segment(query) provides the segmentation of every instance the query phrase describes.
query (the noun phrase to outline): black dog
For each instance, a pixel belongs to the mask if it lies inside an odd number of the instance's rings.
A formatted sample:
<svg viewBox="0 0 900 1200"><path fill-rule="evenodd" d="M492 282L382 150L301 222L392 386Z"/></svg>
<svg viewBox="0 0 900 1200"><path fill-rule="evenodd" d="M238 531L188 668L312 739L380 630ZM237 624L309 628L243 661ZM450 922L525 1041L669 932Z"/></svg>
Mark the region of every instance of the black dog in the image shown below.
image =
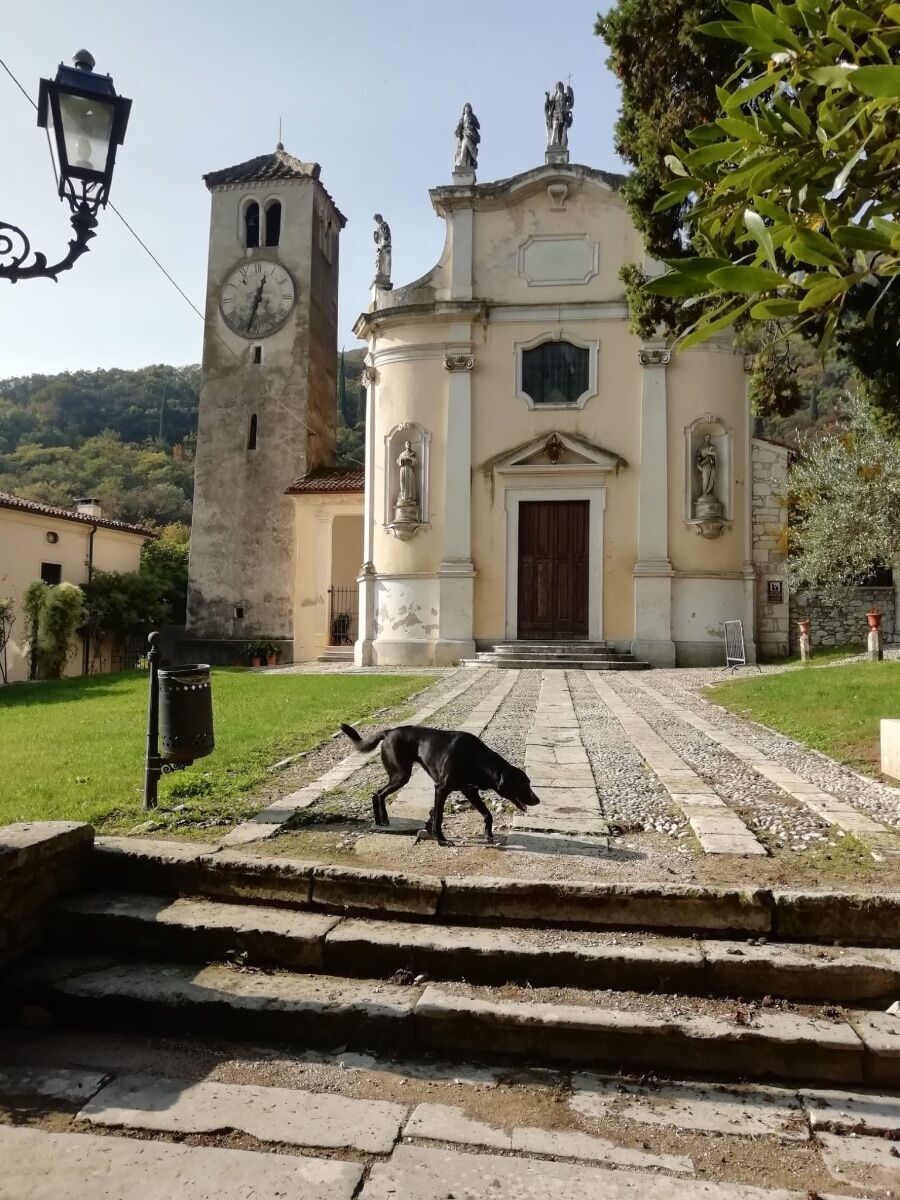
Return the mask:
<svg viewBox="0 0 900 1200"><path fill-rule="evenodd" d="M380 732L364 740L352 726L342 724L341 728L360 753L367 753L381 744L381 758L388 775L388 783L372 795L375 825L389 825L386 798L401 789L409 780L415 763L420 763L436 785L434 806L425 829L441 845L448 844L441 829L446 798L454 791L460 791L483 818L486 840L492 842L493 817L479 794L479 789L491 789L510 801L521 811L539 803L525 772L511 764L471 733L446 731L420 726L402 726Z"/></svg>

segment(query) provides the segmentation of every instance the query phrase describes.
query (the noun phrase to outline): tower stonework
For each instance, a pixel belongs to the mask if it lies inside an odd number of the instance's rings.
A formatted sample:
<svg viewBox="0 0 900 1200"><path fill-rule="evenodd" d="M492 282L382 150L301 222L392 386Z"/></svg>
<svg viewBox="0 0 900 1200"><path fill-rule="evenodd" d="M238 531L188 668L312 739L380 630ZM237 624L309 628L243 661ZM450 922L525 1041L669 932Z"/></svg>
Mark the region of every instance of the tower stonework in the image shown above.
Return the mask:
<svg viewBox="0 0 900 1200"><path fill-rule="evenodd" d="M186 638L209 661L234 661L247 639L267 638L280 644L284 658L292 657L296 544L293 505L285 490L297 476L334 465L336 437L338 242L345 220L319 180L320 165L298 161L279 146L275 152L203 177L211 193L210 239L190 561Z"/></svg>

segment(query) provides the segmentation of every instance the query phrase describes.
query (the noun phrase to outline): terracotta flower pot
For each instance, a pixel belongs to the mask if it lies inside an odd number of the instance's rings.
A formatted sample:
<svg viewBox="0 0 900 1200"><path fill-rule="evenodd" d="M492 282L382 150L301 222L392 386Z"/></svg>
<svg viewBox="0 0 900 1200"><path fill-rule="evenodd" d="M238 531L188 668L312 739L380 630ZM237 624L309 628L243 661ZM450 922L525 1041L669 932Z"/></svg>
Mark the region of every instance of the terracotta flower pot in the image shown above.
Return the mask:
<svg viewBox="0 0 900 1200"><path fill-rule="evenodd" d="M797 621L797 623L799 630L801 636L809 636L811 631L811 618L804 618Z"/></svg>
<svg viewBox="0 0 900 1200"><path fill-rule="evenodd" d="M267 656L267 663L268 667L274 667L278 665L279 660L279 656L276 652L276 654L271 654Z"/></svg>
<svg viewBox="0 0 900 1200"><path fill-rule="evenodd" d="M866 615L869 628L873 630L880 630L883 614L878 610L873 609L873 610L868 611Z"/></svg>
<svg viewBox="0 0 900 1200"><path fill-rule="evenodd" d="M251 659L251 667L261 667L261 659L257 656L253 656Z"/></svg>

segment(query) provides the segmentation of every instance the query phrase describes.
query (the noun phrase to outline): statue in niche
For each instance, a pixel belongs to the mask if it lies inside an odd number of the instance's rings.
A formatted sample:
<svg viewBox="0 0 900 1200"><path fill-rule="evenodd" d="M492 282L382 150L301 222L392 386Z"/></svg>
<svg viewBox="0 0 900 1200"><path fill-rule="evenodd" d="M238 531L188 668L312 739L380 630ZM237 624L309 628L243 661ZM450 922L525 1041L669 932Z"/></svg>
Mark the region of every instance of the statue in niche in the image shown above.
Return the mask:
<svg viewBox="0 0 900 1200"><path fill-rule="evenodd" d="M712 436L707 433L695 457L695 466L700 475L700 494L695 503L695 515L697 519L708 520L722 519L724 511L723 506L715 493L718 474L718 451L712 440Z"/></svg>
<svg viewBox="0 0 900 1200"><path fill-rule="evenodd" d="M390 227L381 214L376 212L374 219L376 228L373 235L376 247L376 270L375 283L383 287L390 287L392 246Z"/></svg>
<svg viewBox="0 0 900 1200"><path fill-rule="evenodd" d="M545 92L545 116L547 135L547 149L551 151L568 151L568 131L572 124L573 118L574 94L571 85L565 86L559 80L553 93Z"/></svg>
<svg viewBox="0 0 900 1200"><path fill-rule="evenodd" d="M457 147L455 158L455 167L458 172L474 172L477 168L478 149L480 142L480 124L472 109L471 103L466 103L455 132Z"/></svg>
<svg viewBox="0 0 900 1200"><path fill-rule="evenodd" d="M401 524L411 524L419 522L419 510L417 476L417 456L408 439L397 461L399 472L399 489L394 508L394 522Z"/></svg>

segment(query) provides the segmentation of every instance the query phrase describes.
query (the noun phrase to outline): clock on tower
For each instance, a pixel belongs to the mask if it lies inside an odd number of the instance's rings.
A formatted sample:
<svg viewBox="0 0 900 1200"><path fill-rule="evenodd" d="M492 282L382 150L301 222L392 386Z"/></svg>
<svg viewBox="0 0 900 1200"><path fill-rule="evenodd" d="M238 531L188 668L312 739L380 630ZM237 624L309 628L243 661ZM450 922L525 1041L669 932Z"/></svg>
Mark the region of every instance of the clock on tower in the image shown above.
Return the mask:
<svg viewBox="0 0 900 1200"><path fill-rule="evenodd" d="M186 636L192 652L211 662L235 662L249 639L266 638L279 644L285 661L292 659L295 552L292 504L284 489L299 475L334 463L337 339L338 234L346 222L320 181L320 165L294 159L280 144L274 152L203 177L212 197L202 377L197 442Z"/></svg>

